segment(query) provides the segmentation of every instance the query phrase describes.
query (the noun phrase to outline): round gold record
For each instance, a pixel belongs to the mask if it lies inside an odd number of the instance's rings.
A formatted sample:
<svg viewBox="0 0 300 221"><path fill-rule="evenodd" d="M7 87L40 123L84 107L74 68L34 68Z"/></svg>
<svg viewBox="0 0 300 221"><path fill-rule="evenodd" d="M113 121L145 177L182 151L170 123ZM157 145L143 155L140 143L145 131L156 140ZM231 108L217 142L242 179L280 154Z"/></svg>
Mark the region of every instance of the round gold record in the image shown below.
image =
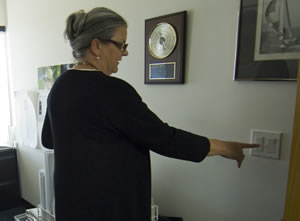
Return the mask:
<svg viewBox="0 0 300 221"><path fill-rule="evenodd" d="M148 45L150 53L155 57L159 59L162 59L168 57L173 51L176 45L177 39L176 31L175 30L172 25L171 25L167 23L159 23L154 29L151 34L149 38L149 45Z"/></svg>

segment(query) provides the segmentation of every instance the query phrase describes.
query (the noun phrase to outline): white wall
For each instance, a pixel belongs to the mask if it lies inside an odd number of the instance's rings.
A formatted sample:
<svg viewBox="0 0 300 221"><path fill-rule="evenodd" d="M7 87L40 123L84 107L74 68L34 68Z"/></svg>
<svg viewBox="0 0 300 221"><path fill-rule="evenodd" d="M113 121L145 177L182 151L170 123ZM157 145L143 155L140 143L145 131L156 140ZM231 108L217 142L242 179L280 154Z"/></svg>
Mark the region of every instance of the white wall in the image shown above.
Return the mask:
<svg viewBox="0 0 300 221"><path fill-rule="evenodd" d="M129 24L128 34L129 56L123 59L118 76L127 80L136 88L150 108L171 125L210 137L248 142L251 128L274 130L283 132L281 160L273 160L249 156L248 152L242 168L236 169L236 163L219 157L209 158L199 164L170 159L154 154L152 156L153 194L162 214L184 217L184 221L196 221L200 220L211 221L279 221L283 216L283 212L291 141L296 89L296 82L241 82L233 81L238 8L240 0L188 0L182 1L162 0L129 0L125 1L109 0L67 0L63 1L55 0L50 1L32 0L21 1L8 0L8 30L14 90L37 90L37 67L55 64L72 62L71 51L62 35L67 15L76 10L82 9L90 9L96 6L104 6L114 9L126 18ZM184 10L188 11L187 47L186 56L186 83L182 85L145 85L143 77L144 73L144 20L150 18ZM39 168L43 167L43 158L40 150L31 150L19 147L22 189L23 197L35 205L39 202L37 173Z"/></svg>
<svg viewBox="0 0 300 221"><path fill-rule="evenodd" d="M5 26L6 24L6 6L5 2L7 1L3 0L0 0L0 26Z"/></svg>

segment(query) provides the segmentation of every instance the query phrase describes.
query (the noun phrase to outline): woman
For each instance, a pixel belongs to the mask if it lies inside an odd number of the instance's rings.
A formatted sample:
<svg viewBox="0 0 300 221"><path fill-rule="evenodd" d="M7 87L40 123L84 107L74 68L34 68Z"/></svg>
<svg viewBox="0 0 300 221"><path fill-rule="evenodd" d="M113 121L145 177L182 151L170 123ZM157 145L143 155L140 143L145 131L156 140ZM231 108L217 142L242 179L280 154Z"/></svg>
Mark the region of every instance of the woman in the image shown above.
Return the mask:
<svg viewBox="0 0 300 221"><path fill-rule="evenodd" d="M55 156L55 183L56 221L86 221L90 220L113 221L150 221L151 186L149 149L169 157L198 162L202 161L207 155L220 155L237 161L240 166L244 158L242 148L257 147L256 145L220 141L193 134L170 126L159 119L155 114L151 112L131 85L110 75L118 71L118 65L124 56L128 56L127 45L127 25L124 19L114 12L106 8L96 8L87 13L80 11L72 14L68 17L65 35L69 40L77 63L73 69L67 71L58 78L52 88L48 98L48 107L42 134L42 143L48 148L54 148Z"/></svg>

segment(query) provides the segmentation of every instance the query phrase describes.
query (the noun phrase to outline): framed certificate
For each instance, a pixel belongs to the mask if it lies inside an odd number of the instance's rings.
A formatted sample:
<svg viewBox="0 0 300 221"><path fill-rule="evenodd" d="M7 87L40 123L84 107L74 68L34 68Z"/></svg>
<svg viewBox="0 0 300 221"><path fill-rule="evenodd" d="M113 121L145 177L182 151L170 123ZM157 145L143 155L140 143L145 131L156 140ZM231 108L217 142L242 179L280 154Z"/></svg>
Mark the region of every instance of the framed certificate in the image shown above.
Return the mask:
<svg viewBox="0 0 300 221"><path fill-rule="evenodd" d="M145 20L145 84L184 84L184 68L186 28L186 11L176 13Z"/></svg>

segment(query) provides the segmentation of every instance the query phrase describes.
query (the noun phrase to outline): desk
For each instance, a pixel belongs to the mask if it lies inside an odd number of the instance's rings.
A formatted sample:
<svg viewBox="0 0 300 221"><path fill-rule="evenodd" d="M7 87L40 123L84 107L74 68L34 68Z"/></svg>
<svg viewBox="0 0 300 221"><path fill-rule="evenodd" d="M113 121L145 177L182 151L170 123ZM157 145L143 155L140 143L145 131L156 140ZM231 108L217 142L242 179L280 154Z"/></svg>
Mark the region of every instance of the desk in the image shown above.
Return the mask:
<svg viewBox="0 0 300 221"><path fill-rule="evenodd" d="M0 146L0 194L1 198L0 203L0 210L3 210L15 207L15 206L19 205L20 201L19 181L18 172L17 160L16 149L10 147L6 147Z"/></svg>

